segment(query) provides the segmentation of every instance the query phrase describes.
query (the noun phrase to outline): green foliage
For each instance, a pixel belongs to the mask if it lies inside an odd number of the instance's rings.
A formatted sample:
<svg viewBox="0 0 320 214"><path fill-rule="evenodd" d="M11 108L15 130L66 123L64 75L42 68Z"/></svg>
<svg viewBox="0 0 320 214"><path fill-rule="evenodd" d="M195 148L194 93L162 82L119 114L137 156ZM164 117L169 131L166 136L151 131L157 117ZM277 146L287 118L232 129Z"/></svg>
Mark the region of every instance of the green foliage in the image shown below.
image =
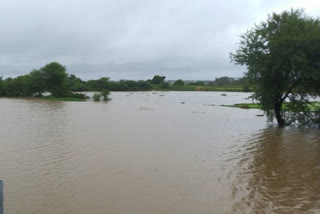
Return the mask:
<svg viewBox="0 0 320 214"><path fill-rule="evenodd" d="M58 97L48 96L44 96L46 97L42 97L42 99L54 101L84 101L86 100L81 98L65 97Z"/></svg>
<svg viewBox="0 0 320 214"><path fill-rule="evenodd" d="M46 65L39 70L35 69L28 74L14 78L8 78L4 80L0 77L0 96L17 97L41 97L45 91L51 92L51 99L61 98L80 99L87 99L86 95L73 93L66 86L67 74L64 67L58 63L54 62ZM73 75L70 79L74 79L81 82L81 80Z"/></svg>
<svg viewBox="0 0 320 214"><path fill-rule="evenodd" d="M57 97L64 97L66 92L67 91L66 86L67 77L66 68L60 64L56 62L52 62L39 69L43 72L45 85L46 85L47 91L51 92L52 96Z"/></svg>
<svg viewBox="0 0 320 214"><path fill-rule="evenodd" d="M178 79L178 81L177 79L173 85L176 86L184 86L184 81L180 79Z"/></svg>
<svg viewBox="0 0 320 214"><path fill-rule="evenodd" d="M248 85L244 85L243 87L243 91L246 92L250 92L250 87Z"/></svg>
<svg viewBox="0 0 320 214"><path fill-rule="evenodd" d="M151 84L159 84L164 83L164 81L166 77L164 76L155 75L151 81Z"/></svg>
<svg viewBox="0 0 320 214"><path fill-rule="evenodd" d="M6 95L5 90L5 83L1 76L0 77L0 96L5 96Z"/></svg>
<svg viewBox="0 0 320 214"><path fill-rule="evenodd" d="M223 77L215 78L215 80L209 84L212 84L210 85L223 86L234 86L245 87L243 86L248 85L248 81L246 77L236 78L234 78L225 76Z"/></svg>
<svg viewBox="0 0 320 214"><path fill-rule="evenodd" d="M137 81L129 80L111 81L105 77L95 80L84 81L74 75L75 74L67 75L65 67L56 62L48 64L40 69L35 69L28 74L16 77L17 78L10 78L4 79L0 76L0 96L15 97L42 97L45 92L51 92L50 98L51 100L78 99L83 100L87 99L86 95L74 93L75 92L92 91L102 91L106 90L111 91L140 91L159 90L163 91L167 90L178 91L235 91L240 92L244 90L240 86L230 85L217 87L213 85L205 85L203 81L198 81L190 85L185 85L182 80L178 80L172 85L163 81L166 78L156 75L154 79L161 79L160 84L151 84L152 80L142 81L144 80ZM46 99L49 99L47 95Z"/></svg>
<svg viewBox="0 0 320 214"><path fill-rule="evenodd" d="M266 114L270 122L276 117L279 126L285 126L297 121L303 124L313 121L314 113L311 113L308 107L310 95L315 96L319 95L320 79L320 21L311 17L306 16L302 10L292 10L290 11L285 11L279 14L274 13L268 17L267 21L261 23L248 31L240 37L240 44L236 53L231 54L231 59L237 64L244 65L248 68L247 77L254 90L253 98L261 103L261 108ZM289 100L288 111L284 111L283 104L285 100Z"/></svg>
<svg viewBox="0 0 320 214"><path fill-rule="evenodd" d="M222 106L229 107L233 107L247 109L262 109L262 107L260 103L238 103L240 104L226 105L220 105ZM307 106L307 107L310 112L318 113L320 106L320 102L310 102ZM283 110L289 112L294 110L290 107L291 103L286 102L282 104L282 108L285 109ZM298 111L299 113L299 110Z"/></svg>
<svg viewBox="0 0 320 214"><path fill-rule="evenodd" d="M27 75L26 76L24 83L25 90L29 92L27 94L34 96L41 97L43 92L45 92L46 86L45 84L43 72L35 69Z"/></svg>
<svg viewBox="0 0 320 214"><path fill-rule="evenodd" d="M86 83L89 89L89 91L101 91L105 89L109 90L110 91L144 91L151 90L152 88L151 84L149 82L145 81L121 80L118 82L113 81L109 81L109 78L102 78L98 80L90 80Z"/></svg>
<svg viewBox="0 0 320 214"><path fill-rule="evenodd" d="M7 78L5 81L5 92L6 96L10 97L23 96L23 86L22 81L23 77L19 77L21 78Z"/></svg>
<svg viewBox="0 0 320 214"><path fill-rule="evenodd" d="M101 97L101 93L94 93L93 98L94 101L100 101Z"/></svg>
<svg viewBox="0 0 320 214"><path fill-rule="evenodd" d="M84 91L89 91L89 87L87 86L86 82L81 80L81 79L77 77L73 74L72 74L68 76L66 86L68 90L73 91L83 92Z"/></svg>
<svg viewBox="0 0 320 214"><path fill-rule="evenodd" d="M169 89L170 85L168 82L163 82L160 84L160 88L163 89Z"/></svg>
<svg viewBox="0 0 320 214"><path fill-rule="evenodd" d="M110 85L109 78L104 77L102 78L101 78L97 80L90 80L87 82L90 89L91 90L93 90L100 91L104 89L108 89L108 88Z"/></svg>
<svg viewBox="0 0 320 214"><path fill-rule="evenodd" d="M195 81L197 82L192 82L188 83L188 85L197 86L203 86L206 84L202 81Z"/></svg>
<svg viewBox="0 0 320 214"><path fill-rule="evenodd" d="M109 99L109 97L108 97L110 93L110 91L106 89L104 89L101 93L102 97L103 95L103 100L106 101L110 100Z"/></svg>
<svg viewBox="0 0 320 214"><path fill-rule="evenodd" d="M218 78L215 78L215 84L217 85L221 85L219 86L224 85L230 85L236 81L236 80L235 78L231 78L226 76Z"/></svg>

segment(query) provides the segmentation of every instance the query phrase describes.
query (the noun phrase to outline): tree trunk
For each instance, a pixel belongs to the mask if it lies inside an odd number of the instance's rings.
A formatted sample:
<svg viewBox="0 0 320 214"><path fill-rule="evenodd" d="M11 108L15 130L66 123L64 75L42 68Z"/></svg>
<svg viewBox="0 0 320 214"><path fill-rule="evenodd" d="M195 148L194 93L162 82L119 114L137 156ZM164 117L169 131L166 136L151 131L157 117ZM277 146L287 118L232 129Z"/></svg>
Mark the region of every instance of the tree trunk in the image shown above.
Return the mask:
<svg viewBox="0 0 320 214"><path fill-rule="evenodd" d="M275 107L274 109L276 117L278 123L278 127L283 127L285 126L285 122L282 116L281 111L281 103L277 103L276 105L275 103Z"/></svg>

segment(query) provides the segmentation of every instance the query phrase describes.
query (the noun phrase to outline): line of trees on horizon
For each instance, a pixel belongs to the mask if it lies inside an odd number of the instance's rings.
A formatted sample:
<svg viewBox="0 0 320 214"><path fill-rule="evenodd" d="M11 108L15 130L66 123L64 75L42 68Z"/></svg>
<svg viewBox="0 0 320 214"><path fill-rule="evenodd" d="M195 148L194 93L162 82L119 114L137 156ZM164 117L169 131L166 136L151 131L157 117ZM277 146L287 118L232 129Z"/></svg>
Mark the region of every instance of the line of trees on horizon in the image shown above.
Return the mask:
<svg viewBox="0 0 320 214"><path fill-rule="evenodd" d="M72 92L99 91L107 90L112 91L146 91L155 89L161 89L165 90L181 88L185 86L238 86L242 87L247 85L247 82L245 78L220 77L212 81L184 81L180 79L173 82L166 81L166 76L155 75L152 79L135 81L133 80L110 81L109 77L104 77L94 80L89 80L85 81L73 74L68 74L65 67L57 62L52 62L38 69L34 69L30 73L13 78L11 77L4 79L0 76L0 96L11 97L42 97L45 92L49 92L53 97L69 97L82 98L80 94Z"/></svg>

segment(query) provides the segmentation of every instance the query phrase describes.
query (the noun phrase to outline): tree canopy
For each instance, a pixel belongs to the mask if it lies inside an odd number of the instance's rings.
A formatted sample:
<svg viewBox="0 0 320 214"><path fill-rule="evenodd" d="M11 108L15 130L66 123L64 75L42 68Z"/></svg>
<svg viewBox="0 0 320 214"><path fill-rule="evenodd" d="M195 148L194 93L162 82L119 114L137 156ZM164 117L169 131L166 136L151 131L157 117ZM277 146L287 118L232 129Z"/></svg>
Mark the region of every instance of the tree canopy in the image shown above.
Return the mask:
<svg viewBox="0 0 320 214"><path fill-rule="evenodd" d="M52 95L57 97L61 97L65 96L66 89L66 85L67 77L66 68L60 64L56 62L51 62L40 69L43 73L45 85L46 85L47 89Z"/></svg>
<svg viewBox="0 0 320 214"><path fill-rule="evenodd" d="M308 108L311 97L319 96L320 88L320 19L309 17L301 9L293 10L278 13L274 13L268 16L267 20L250 29L240 37L240 43L236 52L231 54L231 60L237 64L244 65L248 68L246 75L250 83L254 88L254 93L252 98L260 102L262 109L266 114L270 122L276 117L279 126L283 127L297 121L302 124L318 121L319 110L315 111ZM288 102L286 106L286 110L283 109L283 102Z"/></svg>
<svg viewBox="0 0 320 214"><path fill-rule="evenodd" d="M155 75L151 81L152 84L160 84L164 82L166 77L164 76Z"/></svg>
<svg viewBox="0 0 320 214"><path fill-rule="evenodd" d="M184 86L184 81L180 79L179 79L175 81L173 85L176 86Z"/></svg>

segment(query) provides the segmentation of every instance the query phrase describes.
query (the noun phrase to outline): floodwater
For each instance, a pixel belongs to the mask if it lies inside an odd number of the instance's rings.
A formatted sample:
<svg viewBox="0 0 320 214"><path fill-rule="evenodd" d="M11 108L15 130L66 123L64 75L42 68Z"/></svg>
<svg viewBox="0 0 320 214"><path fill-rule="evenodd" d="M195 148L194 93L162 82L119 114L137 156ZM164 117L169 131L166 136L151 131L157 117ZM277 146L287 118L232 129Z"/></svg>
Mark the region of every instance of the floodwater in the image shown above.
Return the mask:
<svg viewBox="0 0 320 214"><path fill-rule="evenodd" d="M320 213L320 129L312 129L292 128L280 129L266 125L266 117L257 117L260 111L222 107L218 105L244 102L249 93L227 93L223 96L218 92L137 92L133 93L121 92L111 94L112 102L56 102L33 99L0 99L0 179L4 180L4 208L6 214L183 214L274 213Z"/></svg>

